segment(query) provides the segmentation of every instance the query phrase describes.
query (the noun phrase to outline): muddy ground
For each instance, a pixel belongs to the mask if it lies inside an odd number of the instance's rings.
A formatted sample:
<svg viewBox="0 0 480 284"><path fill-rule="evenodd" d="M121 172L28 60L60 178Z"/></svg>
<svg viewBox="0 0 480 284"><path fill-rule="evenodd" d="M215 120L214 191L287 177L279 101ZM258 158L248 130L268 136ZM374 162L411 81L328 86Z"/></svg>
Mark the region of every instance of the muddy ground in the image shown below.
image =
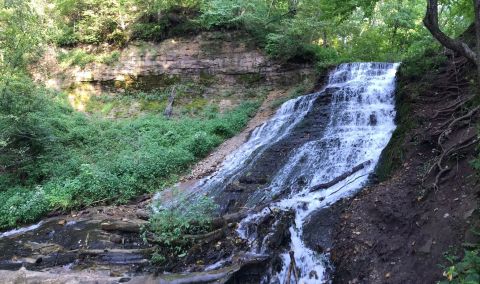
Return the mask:
<svg viewBox="0 0 480 284"><path fill-rule="evenodd" d="M389 157L401 161L401 165L388 180L368 187L351 200L342 213L333 233L334 241L332 257L335 266L334 283L435 283L443 278L441 267L449 264L445 257L445 253L452 255L461 256L466 243L479 242L470 229L480 227L478 207L480 188L478 176L469 163L477 156L478 138L477 129L479 118L478 112L462 120L452 123L457 118L469 113L475 104L468 102L461 106L461 102L472 98L471 84L468 78L474 71L473 66L461 58L450 58L441 68L425 75L418 81L403 77L401 69L400 73L397 94L400 104L396 108L407 107L411 110L406 115L414 122L413 126L399 142L404 156ZM442 152L452 147L461 148L445 156L442 163L445 174L438 175L439 169L435 164ZM404 123L406 119L400 119L399 123Z"/></svg>

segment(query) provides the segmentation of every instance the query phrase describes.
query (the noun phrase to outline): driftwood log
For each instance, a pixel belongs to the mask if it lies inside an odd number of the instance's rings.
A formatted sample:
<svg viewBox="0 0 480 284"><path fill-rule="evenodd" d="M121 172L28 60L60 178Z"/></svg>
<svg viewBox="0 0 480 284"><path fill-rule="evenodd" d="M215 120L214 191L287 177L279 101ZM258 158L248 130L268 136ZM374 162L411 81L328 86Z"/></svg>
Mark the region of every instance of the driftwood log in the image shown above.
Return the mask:
<svg viewBox="0 0 480 284"><path fill-rule="evenodd" d="M130 254L138 254L147 255L152 254L154 250L152 248L149 248L145 249L79 249L68 251L70 253L77 253L80 255L86 255L95 256L109 253L116 254L121 254L125 255Z"/></svg>
<svg viewBox="0 0 480 284"><path fill-rule="evenodd" d="M346 172L330 181L329 182L316 185L311 188L310 192L318 191L319 190L326 189L344 180L355 173L363 169L372 163L372 159L362 163L352 168L350 171Z"/></svg>

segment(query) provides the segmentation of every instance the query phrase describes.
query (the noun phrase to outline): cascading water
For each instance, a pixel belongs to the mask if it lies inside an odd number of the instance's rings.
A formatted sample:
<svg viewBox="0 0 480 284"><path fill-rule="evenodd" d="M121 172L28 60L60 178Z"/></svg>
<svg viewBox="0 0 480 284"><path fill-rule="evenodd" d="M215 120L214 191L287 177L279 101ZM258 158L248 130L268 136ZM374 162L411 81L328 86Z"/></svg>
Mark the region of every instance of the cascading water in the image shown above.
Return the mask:
<svg viewBox="0 0 480 284"><path fill-rule="evenodd" d="M368 180L368 176L374 169L382 151L387 144L395 128L394 121L395 114L394 105L394 81L398 64L364 63L340 65L331 75L327 88L335 88L333 93L330 120L324 135L320 140L309 142L297 149L284 167L276 176L269 189L274 192L290 185L301 177L307 180L307 185L297 192L290 192L289 196L273 205L285 210L293 208L296 214L294 227L290 228L291 238L291 251L295 252L295 259L299 270L302 283L318 283L319 279L325 279L325 267L326 257L319 255L307 247L302 240L302 227L305 221L311 213L318 209L329 205L359 189ZM327 183L358 165L370 161L362 170L353 174L343 181L321 191L310 192L314 185ZM282 271L273 278L272 283L287 278L287 272L290 265L290 256L286 253L282 256L284 264Z"/></svg>
<svg viewBox="0 0 480 284"><path fill-rule="evenodd" d="M289 149L285 162L270 173L268 182L252 191L247 191L242 206L252 208L270 203L268 207L257 213L250 215L240 222L238 234L252 245L252 253L265 254L266 250L250 225L269 213L273 209L285 211L291 210L295 212L295 220L290 229L290 248L281 255L282 269L264 277L264 282L281 283L290 275L292 283L295 283L294 273L289 272L291 259L288 251L293 251L300 283L316 283L328 281L325 271L328 264L328 256L317 253L307 246L303 239L303 226L312 213L329 206L343 197L351 195L365 184L376 165L382 151L387 144L395 128L394 85L398 63L351 63L339 65L330 75L328 84L323 91L294 99L284 103L274 117L255 130L248 141L226 159L219 171L199 182L196 189L214 197L219 196L225 192L229 184L237 182L240 176L248 176L253 166L269 148L274 147L285 140L292 139L291 134L314 109L315 102L323 97L331 96L328 113L328 120L320 136L303 140L295 145L294 149ZM311 190L318 184L328 184L341 176L346 177L320 190ZM359 170L352 172L352 168L363 165ZM228 206L224 206L224 212L228 211Z"/></svg>
<svg viewBox="0 0 480 284"><path fill-rule="evenodd" d="M291 129L301 121L311 108L314 99L317 94L313 94L304 96L285 102L277 112L273 118L256 128L252 133L248 141L226 158L219 171L211 176L204 179L198 183L197 188L208 192L209 195L214 195L225 189L226 185L233 181L234 178L238 176L253 164L258 156L262 154L264 149L278 141L291 131Z"/></svg>

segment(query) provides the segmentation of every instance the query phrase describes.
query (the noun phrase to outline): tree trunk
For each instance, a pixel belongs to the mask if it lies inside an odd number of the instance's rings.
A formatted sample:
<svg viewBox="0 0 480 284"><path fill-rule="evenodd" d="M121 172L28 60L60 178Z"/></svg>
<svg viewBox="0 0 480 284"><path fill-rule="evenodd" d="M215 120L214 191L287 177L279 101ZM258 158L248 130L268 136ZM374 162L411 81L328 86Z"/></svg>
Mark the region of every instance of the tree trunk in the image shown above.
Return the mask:
<svg viewBox="0 0 480 284"><path fill-rule="evenodd" d="M323 32L323 47L326 48L328 47L328 40L327 42L328 38L327 36L327 32L325 29Z"/></svg>
<svg viewBox="0 0 480 284"><path fill-rule="evenodd" d="M475 26L476 46L476 56L477 62L476 60L477 68L477 94L480 94L480 0L473 0L475 16Z"/></svg>
<svg viewBox="0 0 480 284"><path fill-rule="evenodd" d="M439 41L443 46L456 52L465 57L476 64L478 63L477 54L465 43L459 40L453 39L448 36L440 29L438 21L438 0L427 0L427 10L425 16L423 20L425 26L429 30L433 37ZM474 2L478 2L478 0L474 0Z"/></svg>

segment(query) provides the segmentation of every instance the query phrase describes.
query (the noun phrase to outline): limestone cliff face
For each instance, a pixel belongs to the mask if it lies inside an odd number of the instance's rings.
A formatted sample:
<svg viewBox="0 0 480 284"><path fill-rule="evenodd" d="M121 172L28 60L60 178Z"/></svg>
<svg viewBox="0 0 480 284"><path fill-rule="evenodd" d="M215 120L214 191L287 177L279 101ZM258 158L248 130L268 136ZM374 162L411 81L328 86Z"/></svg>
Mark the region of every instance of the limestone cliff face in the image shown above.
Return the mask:
<svg viewBox="0 0 480 284"><path fill-rule="evenodd" d="M234 83L240 80L245 80L246 76L250 75L271 84L291 83L313 73L311 67L304 65L281 65L269 59L259 50L245 40L245 36L238 33L203 33L194 37L169 39L159 43L133 43L121 51L120 59L111 65L96 63L90 63L83 68L77 67L62 67L56 60L57 51L49 50L38 65L33 69L34 77L39 80L45 82L47 86L59 89L66 89L75 84L88 82L97 84L104 82L117 82L116 86L124 86L123 82L135 81L140 78L148 78L149 83L161 84L165 76L180 76L184 78L198 79L202 76L217 76L225 83Z"/></svg>

